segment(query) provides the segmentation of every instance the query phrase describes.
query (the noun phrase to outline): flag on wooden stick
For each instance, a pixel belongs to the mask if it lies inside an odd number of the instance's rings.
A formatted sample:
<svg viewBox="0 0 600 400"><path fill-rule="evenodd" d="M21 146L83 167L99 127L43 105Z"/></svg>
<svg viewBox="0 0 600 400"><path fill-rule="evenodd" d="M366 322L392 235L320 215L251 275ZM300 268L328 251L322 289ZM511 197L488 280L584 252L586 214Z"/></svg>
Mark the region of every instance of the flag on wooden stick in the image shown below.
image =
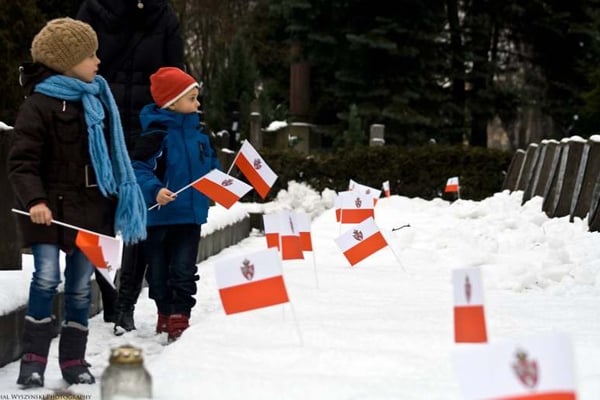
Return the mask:
<svg viewBox="0 0 600 400"><path fill-rule="evenodd" d="M336 209L336 220L341 223L346 224L354 224L359 223L370 217L374 217L374 204L375 198L369 195L363 194L356 191L343 191L345 192L340 192L333 202Z"/></svg>
<svg viewBox="0 0 600 400"><path fill-rule="evenodd" d="M476 343L487 342L487 335L483 297L483 290L480 270L477 268L454 269L452 275L454 294L454 335L456 343Z"/></svg>
<svg viewBox="0 0 600 400"><path fill-rule="evenodd" d="M277 178L277 176L258 153L248 140L245 140L238 153L234 161L235 164L262 198L265 199L267 195Z"/></svg>
<svg viewBox="0 0 600 400"><path fill-rule="evenodd" d="M232 314L288 302L289 300L282 273L281 261L275 249L268 249L248 254L244 254L215 261L215 275L220 296L225 313Z"/></svg>
<svg viewBox="0 0 600 400"><path fill-rule="evenodd" d="M448 178L445 188L444 192L447 193L459 193L459 177L455 176L453 177Z"/></svg>
<svg viewBox="0 0 600 400"><path fill-rule="evenodd" d="M114 279L117 271L121 266L122 253L123 245L120 239L84 230L78 229L77 232L75 244L86 256L89 260L114 288Z"/></svg>
<svg viewBox="0 0 600 400"><path fill-rule="evenodd" d="M265 234L268 247L275 247L279 249L283 260L304 259L302 249L301 240L294 214L287 210L283 210L272 214L267 214L263 215L263 221L265 228Z"/></svg>
<svg viewBox="0 0 600 400"><path fill-rule="evenodd" d="M351 179L349 181L349 190L352 191L356 191L360 193L371 197L375 199L379 198L381 194L381 190L379 190L363 184L361 184Z"/></svg>
<svg viewBox="0 0 600 400"><path fill-rule="evenodd" d="M265 236L268 248L274 248L279 249L279 217L275 212L270 214L262 214Z"/></svg>
<svg viewBox="0 0 600 400"><path fill-rule="evenodd" d="M363 260L388 245L375 223L372 217L370 217L347 231L334 240L352 266Z"/></svg>
<svg viewBox="0 0 600 400"><path fill-rule="evenodd" d="M300 246L302 251L313 251L312 239L311 234L311 220L309 216L304 212L293 212L292 215L297 230L299 234L300 240Z"/></svg>
<svg viewBox="0 0 600 400"><path fill-rule="evenodd" d="M193 187L217 203L228 209L253 188L249 185L217 169L214 169L191 184Z"/></svg>
<svg viewBox="0 0 600 400"><path fill-rule="evenodd" d="M73 225L52 219L51 223L66 227L77 231L75 244L110 284L114 287L114 279L117 271L121 266L123 243L121 239L117 237L113 237L98 233ZM24 211L12 208L11 211L20 215L30 216L29 212Z"/></svg>
<svg viewBox="0 0 600 400"><path fill-rule="evenodd" d="M382 183L382 187L385 195L385 197L390 197L391 195L390 189L390 185L389 180L387 180Z"/></svg>

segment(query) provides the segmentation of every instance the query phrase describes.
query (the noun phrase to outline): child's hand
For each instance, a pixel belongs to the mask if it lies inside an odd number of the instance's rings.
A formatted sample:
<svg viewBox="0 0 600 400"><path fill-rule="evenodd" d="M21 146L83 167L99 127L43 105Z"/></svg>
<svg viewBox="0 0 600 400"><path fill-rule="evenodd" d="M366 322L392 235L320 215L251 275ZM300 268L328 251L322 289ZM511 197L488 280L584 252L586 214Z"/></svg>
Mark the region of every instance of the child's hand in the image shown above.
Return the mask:
<svg viewBox="0 0 600 400"><path fill-rule="evenodd" d="M163 206L176 199L177 195L166 188L161 188L163 189L160 189L156 197L156 199L157 203L161 206Z"/></svg>
<svg viewBox="0 0 600 400"><path fill-rule="evenodd" d="M51 211L45 203L38 203L30 208L29 212L32 223L40 224L51 225L52 215Z"/></svg>

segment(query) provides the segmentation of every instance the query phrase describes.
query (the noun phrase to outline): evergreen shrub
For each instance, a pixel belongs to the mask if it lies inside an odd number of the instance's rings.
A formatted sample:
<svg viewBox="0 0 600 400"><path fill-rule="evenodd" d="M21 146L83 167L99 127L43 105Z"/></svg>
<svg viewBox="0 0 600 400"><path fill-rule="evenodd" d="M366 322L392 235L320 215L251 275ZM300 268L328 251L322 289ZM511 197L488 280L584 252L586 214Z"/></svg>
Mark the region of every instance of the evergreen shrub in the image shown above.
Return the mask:
<svg viewBox="0 0 600 400"><path fill-rule="evenodd" d="M483 148L439 145L428 145L417 147L407 147L386 145L373 147L364 146L332 154L326 153L305 154L292 150L277 150L264 148L259 151L261 155L278 176L274 186L264 201L272 201L281 189L287 189L288 181L305 182L320 193L325 187L337 191L347 190L349 179L381 190L382 182L389 180L392 194L422 198L428 200L438 197L444 198L443 191L448 177L459 176L461 199L481 200L501 190L505 175L512 157L512 153L504 151ZM263 202L253 190L245 197L244 201Z"/></svg>

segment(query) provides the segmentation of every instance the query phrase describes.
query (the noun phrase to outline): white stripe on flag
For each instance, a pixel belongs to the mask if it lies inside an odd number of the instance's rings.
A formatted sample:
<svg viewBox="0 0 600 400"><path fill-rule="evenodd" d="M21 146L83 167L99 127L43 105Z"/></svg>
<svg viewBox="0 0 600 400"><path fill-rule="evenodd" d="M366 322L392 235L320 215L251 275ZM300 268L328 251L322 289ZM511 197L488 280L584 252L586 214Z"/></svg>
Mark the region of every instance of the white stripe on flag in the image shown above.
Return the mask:
<svg viewBox="0 0 600 400"><path fill-rule="evenodd" d="M376 189L366 185L364 185L354 181L354 180L350 179L349 182L349 190L352 191L356 191L362 194L375 198L379 198L381 194L381 190Z"/></svg>
<svg viewBox="0 0 600 400"><path fill-rule="evenodd" d="M218 260L215 263L216 277L217 285L219 289L246 284L250 281L243 275L241 268L245 266L245 262L250 261L254 268L253 282L278 276L282 274L281 262L276 249L267 249L249 254L243 254Z"/></svg>
<svg viewBox="0 0 600 400"><path fill-rule="evenodd" d="M536 336L493 342L486 345L477 345L456 348L453 355L454 367L465 399L543 399L576 400L576 391L574 371L574 356L569 338L563 334L551 334L542 336Z"/></svg>
<svg viewBox="0 0 600 400"><path fill-rule="evenodd" d="M454 296L454 306L464 306L483 305L484 302L481 272L479 268L466 268L462 269L456 269L452 271L452 275Z"/></svg>

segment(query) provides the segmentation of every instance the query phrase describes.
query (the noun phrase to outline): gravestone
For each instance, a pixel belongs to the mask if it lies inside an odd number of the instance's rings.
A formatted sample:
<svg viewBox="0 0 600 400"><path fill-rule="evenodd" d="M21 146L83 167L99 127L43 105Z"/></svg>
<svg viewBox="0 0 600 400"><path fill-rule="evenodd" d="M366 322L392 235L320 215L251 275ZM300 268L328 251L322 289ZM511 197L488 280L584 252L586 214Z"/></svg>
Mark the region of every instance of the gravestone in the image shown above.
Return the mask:
<svg viewBox="0 0 600 400"><path fill-rule="evenodd" d="M600 136L593 136L587 142L583 151L582 161L580 165L580 170L578 173L575 190L570 212L570 220L573 221L575 217L585 218L590 210L594 187L600 171Z"/></svg>
<svg viewBox="0 0 600 400"><path fill-rule="evenodd" d="M549 217L563 217L569 215L571 204L573 198L576 180L581 162L583 151L586 142L582 137L575 136L568 139L567 143L563 151L559 168L555 177L556 181L556 185L554 194L551 205L547 213Z"/></svg>
<svg viewBox="0 0 600 400"><path fill-rule="evenodd" d="M532 193L532 197L537 196L544 197L547 192L551 179L552 166L556 164L560 154L558 141L551 139L546 141L544 148L543 156L541 158L541 165L538 172L534 178Z"/></svg>
<svg viewBox="0 0 600 400"><path fill-rule="evenodd" d="M521 149L517 149L511 160L504 181L502 185L502 190L514 191L516 188L517 181L522 167L525 154L525 151Z"/></svg>
<svg viewBox="0 0 600 400"><path fill-rule="evenodd" d="M539 145L535 143L529 144L525 154L523 164L518 177L517 181L516 190L524 191L531 175L531 172L537 159Z"/></svg>
<svg viewBox="0 0 600 400"><path fill-rule="evenodd" d="M536 176L539 175L539 171L541 167L543 156L545 152L546 146L546 141L539 144L541 145L537 145L532 155L532 166L527 174L524 178L525 182L522 199L522 205L526 203L532 197L533 187L534 181Z"/></svg>

